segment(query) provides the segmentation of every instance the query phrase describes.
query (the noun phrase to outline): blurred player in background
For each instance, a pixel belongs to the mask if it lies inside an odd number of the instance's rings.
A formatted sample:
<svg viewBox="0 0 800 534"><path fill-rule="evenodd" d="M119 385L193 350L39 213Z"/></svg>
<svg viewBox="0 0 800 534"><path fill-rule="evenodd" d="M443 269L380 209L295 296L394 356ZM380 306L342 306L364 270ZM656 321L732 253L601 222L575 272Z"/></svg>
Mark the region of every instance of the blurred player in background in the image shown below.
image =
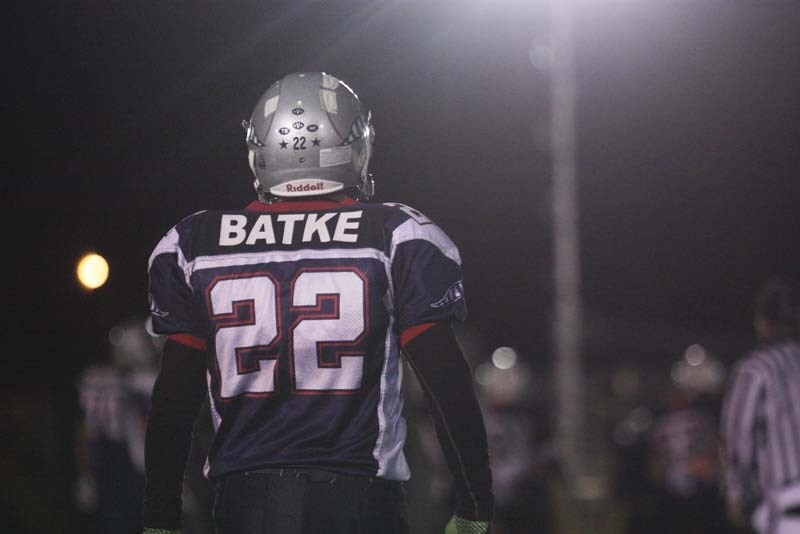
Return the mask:
<svg viewBox="0 0 800 534"><path fill-rule="evenodd" d="M79 509L91 516L95 534L121 534L138 532L141 528L141 510L139 505L144 489L144 450L146 418L150 403L150 395L156 378L158 359L164 339L148 332L149 319L134 316L113 327L109 334L110 358L108 363L88 367L79 377L78 390L81 413L77 439L78 478L75 489L75 495Z"/></svg>
<svg viewBox="0 0 800 534"><path fill-rule="evenodd" d="M533 370L525 364L517 364L509 369L489 368L491 374L479 390L484 410L488 438L492 455L493 487L496 499L495 534L549 533L553 524L550 511L551 505L547 483L555 468L555 459L550 442L544 399L538 398L538 393L547 390L540 384L536 384Z"/></svg>
<svg viewBox="0 0 800 534"><path fill-rule="evenodd" d="M163 237L150 258L150 302L155 330L168 336L147 429L147 485L144 506L145 533L169 532L180 528L180 486L194 415L208 390L216 435L208 456L208 475L216 484L215 525L219 534L298 533L404 533L408 531L402 482L411 476L403 451L406 430L402 411L400 350L420 380L456 488L457 504L447 532L488 533L494 507L486 436L469 369L449 323L466 315L459 253L452 241L430 220L409 206L362 202L374 193L368 169L374 132L369 116L352 90L339 79L323 73L299 73L286 76L263 93L246 125L250 164L259 198L242 210L200 212L181 221Z"/></svg>
<svg viewBox="0 0 800 534"><path fill-rule="evenodd" d="M718 484L719 480L718 442L716 410L698 391L682 386L675 385L667 392L659 410L655 414L652 427L648 434L648 455L646 467L650 482L650 509L634 510L633 517L645 518L645 527L638 532L657 534L724 534L728 530Z"/></svg>
<svg viewBox="0 0 800 534"><path fill-rule="evenodd" d="M718 421L719 405L724 377L724 366L700 345L692 345L670 368L666 387L653 383L642 389L638 373L619 374L615 386L617 395L626 396L632 407L614 430L613 438L619 449L618 491L627 506L625 531L629 534L724 534L732 531L725 518L719 483L720 479Z"/></svg>
<svg viewBox="0 0 800 534"><path fill-rule="evenodd" d="M786 280L772 279L762 283L757 293L755 303L754 326L760 345L740 361L731 376L722 411L723 460L725 467L725 487L729 518L739 526L751 525L760 534L800 534L800 346L797 341L800 300L796 286Z"/></svg>

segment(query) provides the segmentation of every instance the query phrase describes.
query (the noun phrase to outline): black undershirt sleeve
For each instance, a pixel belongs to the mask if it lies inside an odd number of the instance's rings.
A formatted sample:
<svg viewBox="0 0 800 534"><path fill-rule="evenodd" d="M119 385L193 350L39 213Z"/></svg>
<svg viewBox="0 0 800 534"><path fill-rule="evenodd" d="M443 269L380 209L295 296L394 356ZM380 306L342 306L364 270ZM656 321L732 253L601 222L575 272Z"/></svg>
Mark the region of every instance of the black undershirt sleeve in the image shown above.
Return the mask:
<svg viewBox="0 0 800 534"><path fill-rule="evenodd" d="M161 369L153 389L152 402L148 418L145 446L146 485L143 507L143 523L146 528L176 529L180 527L182 483L190 446L193 424L199 408L206 395L205 368L205 352L168 340L164 347Z"/></svg>
<svg viewBox="0 0 800 534"><path fill-rule="evenodd" d="M456 514L465 519L480 521L490 521L493 513L493 495L486 432L482 415L474 390L471 372L450 325L442 322L409 341L404 348L407 359L422 387L444 456L453 479L456 493Z"/></svg>

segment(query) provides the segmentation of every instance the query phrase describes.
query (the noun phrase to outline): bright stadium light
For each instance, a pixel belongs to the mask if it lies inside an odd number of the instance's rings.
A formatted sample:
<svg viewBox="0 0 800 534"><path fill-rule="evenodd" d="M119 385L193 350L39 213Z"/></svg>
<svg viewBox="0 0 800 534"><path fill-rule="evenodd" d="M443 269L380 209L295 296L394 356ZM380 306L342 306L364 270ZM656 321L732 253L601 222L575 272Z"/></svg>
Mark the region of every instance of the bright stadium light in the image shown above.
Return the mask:
<svg viewBox="0 0 800 534"><path fill-rule="evenodd" d="M693 344L687 348L684 354L684 360L690 365L696 367L702 365L706 360L707 355L705 349L701 345L697 344Z"/></svg>
<svg viewBox="0 0 800 534"><path fill-rule="evenodd" d="M96 289L100 287L107 281L109 274L109 267L107 261L101 255L94 253L90 253L83 256L79 261L76 269L76 273L78 280L83 287L90 290Z"/></svg>
<svg viewBox="0 0 800 534"><path fill-rule="evenodd" d="M517 353L512 347L498 347L493 353L491 359L495 367L502 370L510 369L516 365L517 361Z"/></svg>

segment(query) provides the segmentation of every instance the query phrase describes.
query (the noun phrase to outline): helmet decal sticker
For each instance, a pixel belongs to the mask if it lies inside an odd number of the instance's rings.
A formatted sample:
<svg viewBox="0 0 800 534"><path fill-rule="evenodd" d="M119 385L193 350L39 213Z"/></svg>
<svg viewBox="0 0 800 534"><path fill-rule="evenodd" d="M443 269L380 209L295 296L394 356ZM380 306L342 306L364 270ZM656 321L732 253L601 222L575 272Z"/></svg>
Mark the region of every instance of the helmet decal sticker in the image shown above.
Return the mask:
<svg viewBox="0 0 800 534"><path fill-rule="evenodd" d="M298 137L296 136L292 138L293 140L293 150L306 150L306 145L305 147L306 140L306 136L302 136Z"/></svg>
<svg viewBox="0 0 800 534"><path fill-rule="evenodd" d="M266 100L264 104L264 118L266 118L270 115L276 111L278 102L278 96L274 96Z"/></svg>
<svg viewBox="0 0 800 534"><path fill-rule="evenodd" d="M320 92L321 102L322 109L327 112L333 114L338 114L338 107L337 94L335 91L322 89Z"/></svg>
<svg viewBox="0 0 800 534"><path fill-rule="evenodd" d="M321 85L323 89L335 90L339 85L340 81L336 78L327 74L323 73L322 76Z"/></svg>
<svg viewBox="0 0 800 534"><path fill-rule="evenodd" d="M305 110L302 108L297 107L292 110L292 112L295 116L299 116L303 114Z"/></svg>
<svg viewBox="0 0 800 534"><path fill-rule="evenodd" d="M327 167L345 164L351 162L352 154L351 147L349 146L342 146L323 149L320 150L320 167Z"/></svg>
<svg viewBox="0 0 800 534"><path fill-rule="evenodd" d="M315 194L328 193L340 190L344 187L341 183L322 179L297 179L269 188L273 194L278 194L282 196L301 196L311 194Z"/></svg>

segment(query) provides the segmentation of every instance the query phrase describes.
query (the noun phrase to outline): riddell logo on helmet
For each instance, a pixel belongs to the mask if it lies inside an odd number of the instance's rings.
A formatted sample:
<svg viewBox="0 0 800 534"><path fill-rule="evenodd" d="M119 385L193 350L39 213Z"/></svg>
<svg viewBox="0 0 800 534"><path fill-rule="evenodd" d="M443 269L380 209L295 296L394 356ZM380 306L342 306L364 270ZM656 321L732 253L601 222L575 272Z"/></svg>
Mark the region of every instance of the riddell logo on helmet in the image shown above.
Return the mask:
<svg viewBox="0 0 800 534"><path fill-rule="evenodd" d="M286 184L286 191L292 193L299 192L303 192L320 191L324 189L324 184L321 182L314 183L309 183L298 185Z"/></svg>
<svg viewBox="0 0 800 534"><path fill-rule="evenodd" d="M317 178L294 179L288 183L280 184L270 188L270 192L277 196L286 196L290 197L297 196L306 196L326 194L343 189L343 183Z"/></svg>

